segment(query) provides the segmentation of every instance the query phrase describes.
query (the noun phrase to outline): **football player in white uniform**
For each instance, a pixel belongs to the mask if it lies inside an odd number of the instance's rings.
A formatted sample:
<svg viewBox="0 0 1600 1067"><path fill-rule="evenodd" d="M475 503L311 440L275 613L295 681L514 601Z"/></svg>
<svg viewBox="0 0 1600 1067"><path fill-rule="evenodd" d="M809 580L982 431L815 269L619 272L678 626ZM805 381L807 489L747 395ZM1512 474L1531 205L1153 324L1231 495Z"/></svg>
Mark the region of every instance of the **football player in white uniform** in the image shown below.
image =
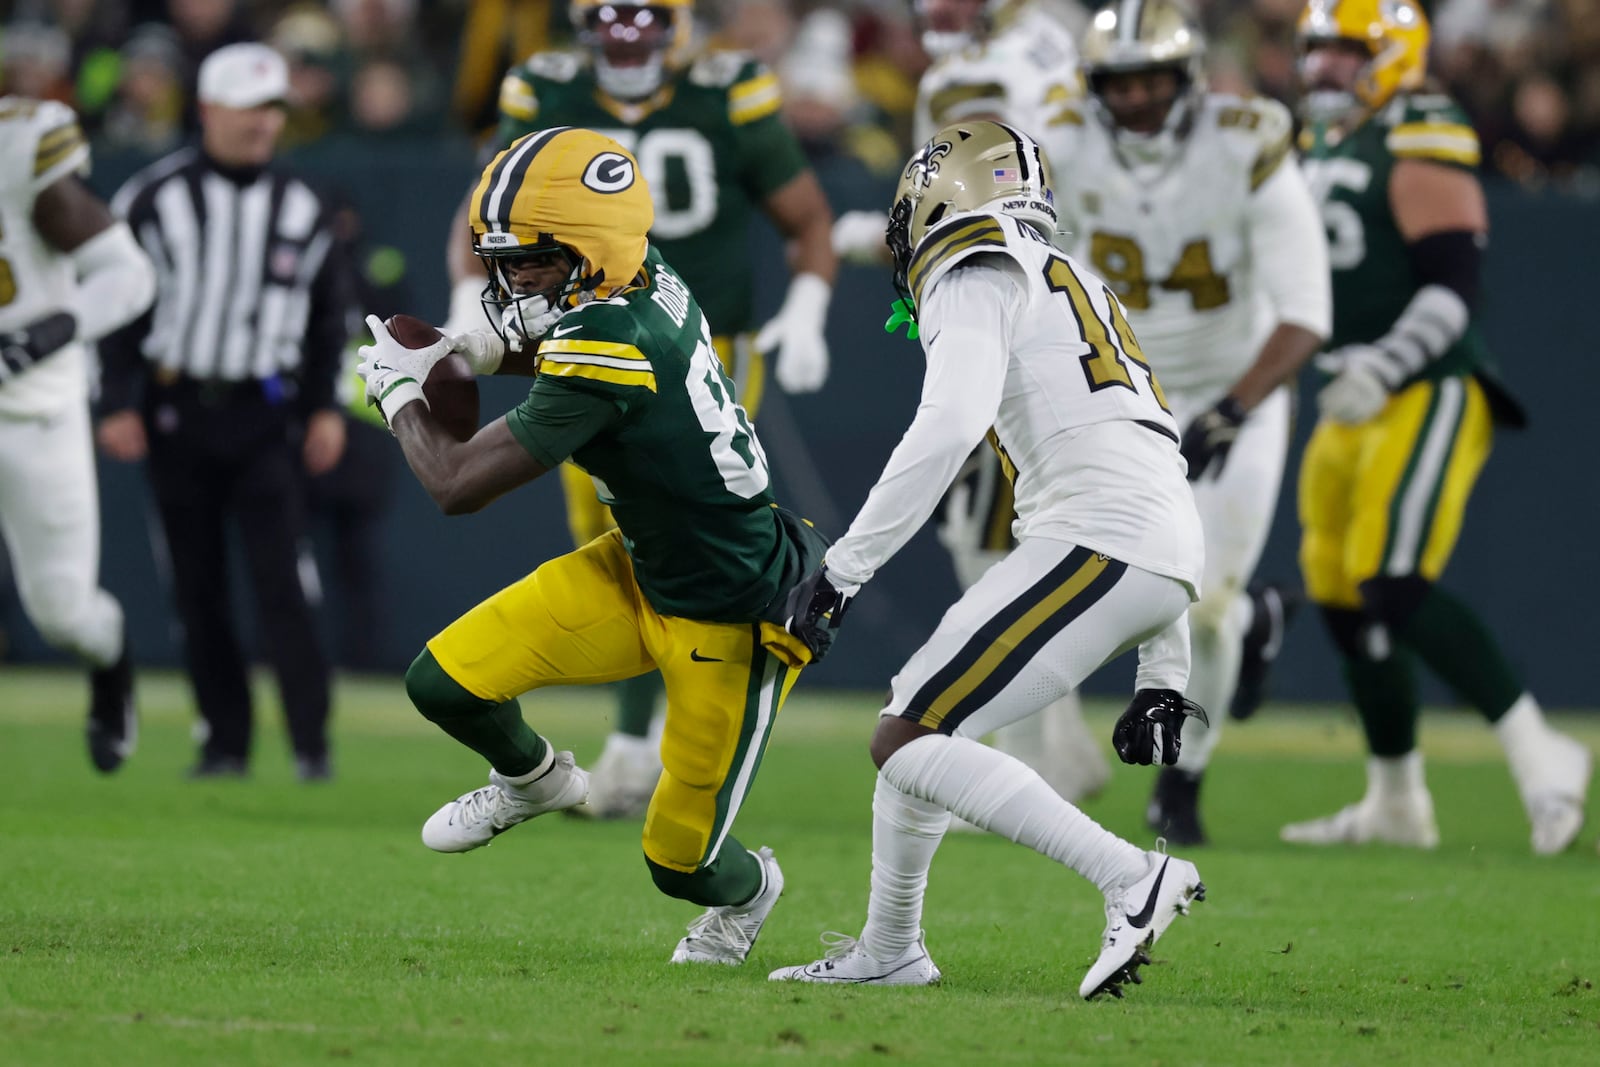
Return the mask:
<svg viewBox="0 0 1600 1067"><path fill-rule="evenodd" d="M153 267L128 230L82 182L90 154L74 112L63 104L16 97L0 97L0 534L11 556L23 608L44 639L90 665L92 698L86 733L91 759L101 772L114 771L132 750L136 735L131 672L121 605L98 584L100 531L97 486L87 406L88 376L86 345L137 317L152 303L155 287Z"/></svg>
<svg viewBox="0 0 1600 1067"><path fill-rule="evenodd" d="M1159 935L1205 891L1194 864L1134 846L1097 825L1021 761L974 739L1040 711L1123 650L1139 648L1138 692L1113 733L1118 754L1130 764L1175 761L1183 720L1199 710L1182 696L1188 673L1187 607L1198 594L1203 558L1200 523L1178 450L1179 432L1117 299L1101 281L1052 245L1057 222L1049 171L1037 142L1013 127L977 120L946 127L913 156L900 181L888 234L903 304L914 309L928 365L917 414L846 534L788 598L788 628L821 657L855 595L931 515L972 449L988 437L1015 481L1018 547L967 590L894 680L870 748L879 772L874 801L873 864L867 922L861 938L835 942L825 959L772 972L773 980L866 984L929 984L940 977L922 941L921 913L929 866L952 814L1046 855L1095 883L1105 895L1108 921L1099 956L1079 986L1082 997L1121 991Z"/></svg>
<svg viewBox="0 0 1600 1067"><path fill-rule="evenodd" d="M1188 736L1178 765L1161 771L1149 811L1150 824L1176 843L1194 845L1205 841L1197 804L1199 785L1239 678L1245 635L1256 621L1266 624L1271 605L1246 593L1272 523L1289 447L1292 379L1330 331L1331 306L1326 240L1316 202L1290 151L1291 117L1276 101L1206 92L1202 63L1206 44L1200 26L1177 0L1120 0L1097 11L1080 41L1087 104L1082 114L1049 129L1045 145L1055 167L1064 246L1106 280L1123 304L1182 430L1182 449L1206 536L1204 596L1190 612L1193 666L1188 696L1215 713L1210 728Z"/></svg>
<svg viewBox="0 0 1600 1067"><path fill-rule="evenodd" d="M949 123L964 119L995 119L1040 137L1053 125L1076 117L1077 85L1076 50L1066 25L1037 5L1019 0L916 0L924 48L935 60L920 81L914 116L914 139L920 144ZM1012 493L991 448L975 451L940 509L939 540L950 553L959 585L967 589L1014 548ZM1110 767L1101 746L1085 725L1076 693L1069 693L1044 713L1019 722L996 734L994 744L1029 764L1069 801L1097 793L1110 778ZM883 237L888 218L878 211L855 211L842 214L834 226L834 248L841 258L860 263L888 263ZM971 829L957 820L957 829Z"/></svg>

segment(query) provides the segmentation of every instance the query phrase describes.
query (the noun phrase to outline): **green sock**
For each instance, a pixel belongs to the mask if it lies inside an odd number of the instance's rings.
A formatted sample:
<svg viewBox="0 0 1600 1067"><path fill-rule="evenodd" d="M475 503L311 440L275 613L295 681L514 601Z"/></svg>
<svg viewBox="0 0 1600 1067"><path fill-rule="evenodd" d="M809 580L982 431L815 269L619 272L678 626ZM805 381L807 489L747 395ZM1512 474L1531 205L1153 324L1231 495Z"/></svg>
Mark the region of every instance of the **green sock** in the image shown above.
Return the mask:
<svg viewBox="0 0 1600 1067"><path fill-rule="evenodd" d="M1343 672L1367 739L1369 750L1373 756L1388 757L1403 756L1416 748L1419 707L1410 655L1404 649L1394 649L1386 660L1376 660L1363 656L1341 658Z"/></svg>
<svg viewBox="0 0 1600 1067"><path fill-rule="evenodd" d="M617 683L617 690L619 699L615 732L639 738L648 736L658 697L664 690L664 682L659 672L652 671L646 674Z"/></svg>
<svg viewBox="0 0 1600 1067"><path fill-rule="evenodd" d="M1431 585L1397 637L1417 653L1424 663L1456 692L1458 696L1478 710L1491 723L1497 722L1524 692L1524 686L1502 653L1498 644L1472 608L1436 585Z"/></svg>
<svg viewBox="0 0 1600 1067"><path fill-rule="evenodd" d="M455 739L481 755L502 775L514 777L530 773L544 761L549 747L546 741L526 724L516 700L497 703L474 696L447 674L428 650L424 649L409 668L405 678L408 695L421 713Z"/></svg>
<svg viewBox="0 0 1600 1067"><path fill-rule="evenodd" d="M725 839L716 861L691 873L678 872L646 860L657 888L666 895L705 907L748 904L762 889L763 874L760 861L730 834Z"/></svg>

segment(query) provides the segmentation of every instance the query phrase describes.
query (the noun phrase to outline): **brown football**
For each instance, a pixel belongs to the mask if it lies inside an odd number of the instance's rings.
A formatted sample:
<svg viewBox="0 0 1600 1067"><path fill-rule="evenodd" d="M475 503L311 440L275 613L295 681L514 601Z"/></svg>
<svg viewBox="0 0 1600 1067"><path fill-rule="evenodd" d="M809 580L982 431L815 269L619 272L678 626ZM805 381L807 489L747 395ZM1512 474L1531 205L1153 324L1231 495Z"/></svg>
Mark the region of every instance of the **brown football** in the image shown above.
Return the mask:
<svg viewBox="0 0 1600 1067"><path fill-rule="evenodd" d="M433 416L450 435L460 441L469 440L479 428L479 393L475 377L464 357L457 353L451 353L434 365L423 385L423 392ZM408 349L423 349L443 336L436 328L419 318L398 313L387 320L385 326L396 340Z"/></svg>

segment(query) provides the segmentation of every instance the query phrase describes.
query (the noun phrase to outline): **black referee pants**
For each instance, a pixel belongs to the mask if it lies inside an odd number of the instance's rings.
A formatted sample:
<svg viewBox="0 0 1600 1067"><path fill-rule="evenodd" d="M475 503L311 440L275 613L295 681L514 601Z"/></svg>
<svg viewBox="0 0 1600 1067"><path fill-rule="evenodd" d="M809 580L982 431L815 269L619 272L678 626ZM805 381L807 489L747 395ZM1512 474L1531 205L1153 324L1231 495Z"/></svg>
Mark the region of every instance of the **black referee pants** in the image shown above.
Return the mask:
<svg viewBox="0 0 1600 1067"><path fill-rule="evenodd" d="M298 756L326 756L329 707L329 672L301 580L298 548L303 526L302 487L285 404L271 402L260 384L216 385L183 379L171 386L152 385L145 406L150 475L168 547L188 669L199 710L210 730L203 754L249 759L253 716L248 674L230 595L227 547L229 521L234 520L241 535L267 659L277 676L293 749Z"/></svg>

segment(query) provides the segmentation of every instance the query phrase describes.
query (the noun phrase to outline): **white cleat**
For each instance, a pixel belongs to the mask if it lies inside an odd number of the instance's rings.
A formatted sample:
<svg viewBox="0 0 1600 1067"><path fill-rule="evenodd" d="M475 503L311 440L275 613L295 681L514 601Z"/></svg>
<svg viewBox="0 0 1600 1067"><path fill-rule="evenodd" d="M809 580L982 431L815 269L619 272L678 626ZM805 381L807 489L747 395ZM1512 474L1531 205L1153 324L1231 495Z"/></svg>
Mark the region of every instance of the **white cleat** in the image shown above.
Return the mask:
<svg viewBox="0 0 1600 1067"><path fill-rule="evenodd" d="M440 852L464 852L490 843L495 836L520 823L540 815L573 807L583 801L588 792L588 774L575 764L572 752L555 753L548 769L533 781L521 784L492 770L489 775L490 784L465 794L441 807L424 825L421 836L425 846Z"/></svg>
<svg viewBox="0 0 1600 1067"><path fill-rule="evenodd" d="M1373 842L1430 850L1438 847L1440 838L1431 795L1425 788L1391 796L1380 796L1370 791L1363 799L1327 817L1286 825L1280 829L1280 839L1288 843L1318 846L1361 844Z"/></svg>
<svg viewBox="0 0 1600 1067"><path fill-rule="evenodd" d="M1124 983L1141 983L1137 968L1152 961L1148 951L1180 914L1187 914L1193 901L1204 900L1206 891L1195 864L1154 851L1147 853L1152 866L1140 880L1106 897L1107 926L1103 934L1101 952L1080 985L1079 995L1087 1000L1104 993L1121 998Z"/></svg>
<svg viewBox="0 0 1600 1067"><path fill-rule="evenodd" d="M709 908L689 926L687 934L677 945L671 959L673 963L709 963L736 966L744 963L763 926L783 890L784 878L770 848L762 847L752 853L763 868L763 886L752 900L741 906L716 906Z"/></svg>
<svg viewBox="0 0 1600 1067"><path fill-rule="evenodd" d="M634 818L644 815L663 771L658 738L640 738L615 733L609 736L602 753L590 769L590 790L587 802L572 809L571 814L599 820Z"/></svg>
<svg viewBox="0 0 1600 1067"><path fill-rule="evenodd" d="M1536 779L1517 782L1531 826L1531 848L1536 855L1552 855L1565 851L1577 837L1584 823L1586 798L1593 768L1593 757L1585 746L1568 736L1551 731L1539 762L1540 771Z"/></svg>
<svg viewBox="0 0 1600 1067"><path fill-rule="evenodd" d="M822 934L822 941L828 948L824 958L805 965L780 968L769 973L769 981L792 981L812 983L897 985L932 985L940 982L942 974L927 952L923 936L920 932L916 942L901 955L891 961L880 961L870 955L856 938L832 931Z"/></svg>

